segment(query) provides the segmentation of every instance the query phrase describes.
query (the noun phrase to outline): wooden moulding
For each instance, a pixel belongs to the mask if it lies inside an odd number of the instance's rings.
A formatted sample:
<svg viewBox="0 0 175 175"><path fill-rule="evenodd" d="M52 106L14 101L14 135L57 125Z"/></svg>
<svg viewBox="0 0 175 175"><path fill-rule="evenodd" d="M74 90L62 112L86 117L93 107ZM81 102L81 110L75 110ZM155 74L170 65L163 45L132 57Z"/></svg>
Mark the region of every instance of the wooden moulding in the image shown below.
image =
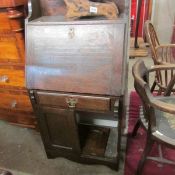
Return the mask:
<svg viewBox="0 0 175 175"><path fill-rule="evenodd" d="M117 19L119 12L117 7L115 3L113 2L102 2L104 3L98 2L94 2L87 0L64 0L66 4L67 8L66 18L77 18L89 16L104 16L109 19Z"/></svg>

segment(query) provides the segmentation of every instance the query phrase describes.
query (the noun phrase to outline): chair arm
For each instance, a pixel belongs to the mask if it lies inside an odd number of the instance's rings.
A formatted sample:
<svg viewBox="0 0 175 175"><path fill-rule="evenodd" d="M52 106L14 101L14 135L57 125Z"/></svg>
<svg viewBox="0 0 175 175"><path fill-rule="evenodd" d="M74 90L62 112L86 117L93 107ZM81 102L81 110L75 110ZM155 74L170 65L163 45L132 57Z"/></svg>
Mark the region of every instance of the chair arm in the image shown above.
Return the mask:
<svg viewBox="0 0 175 175"><path fill-rule="evenodd" d="M175 47L175 44L160 44L162 45L158 45L156 48L156 50L160 48L173 47Z"/></svg>
<svg viewBox="0 0 175 175"><path fill-rule="evenodd" d="M157 65L151 66L151 68L147 71L150 72L151 72L163 70L175 70L175 64L168 63L161 65Z"/></svg>
<svg viewBox="0 0 175 175"><path fill-rule="evenodd" d="M171 104L166 102L164 102L159 99L159 100L155 98L152 98L150 101L151 105L155 108L161 111L173 114L175 114L175 104ZM163 97L160 99L166 99L169 97ZM174 99L175 101L175 98Z"/></svg>

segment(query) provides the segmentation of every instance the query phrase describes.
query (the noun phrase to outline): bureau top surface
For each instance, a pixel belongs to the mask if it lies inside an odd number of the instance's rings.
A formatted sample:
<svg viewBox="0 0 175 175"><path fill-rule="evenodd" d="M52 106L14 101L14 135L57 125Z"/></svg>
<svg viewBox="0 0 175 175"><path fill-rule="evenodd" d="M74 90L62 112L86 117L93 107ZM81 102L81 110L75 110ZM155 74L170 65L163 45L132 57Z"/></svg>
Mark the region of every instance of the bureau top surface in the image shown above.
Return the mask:
<svg viewBox="0 0 175 175"><path fill-rule="evenodd" d="M55 23L60 24L90 24L107 23L123 23L127 22L128 19L124 17L125 16L121 14L118 19L114 20L108 20L104 17L92 17L76 19L70 19L64 18L66 17L62 15L54 16L43 16L29 22L28 24L37 25L43 25L47 23L51 23L51 24Z"/></svg>

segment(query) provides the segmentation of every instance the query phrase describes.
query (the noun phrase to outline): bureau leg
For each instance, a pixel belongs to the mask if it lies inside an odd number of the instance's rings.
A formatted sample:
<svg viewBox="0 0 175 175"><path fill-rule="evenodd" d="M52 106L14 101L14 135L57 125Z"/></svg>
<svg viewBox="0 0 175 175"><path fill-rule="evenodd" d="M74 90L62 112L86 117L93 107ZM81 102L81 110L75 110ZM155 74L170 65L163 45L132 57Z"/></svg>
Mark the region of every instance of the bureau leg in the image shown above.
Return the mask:
<svg viewBox="0 0 175 175"><path fill-rule="evenodd" d="M117 170L119 169L119 165L121 156L121 141L122 125L122 119L124 114L123 107L123 97L121 97L119 101L119 105L117 106L115 103L114 109L114 113L115 117L117 114L118 118L118 135L117 139L118 137L117 150Z"/></svg>
<svg viewBox="0 0 175 175"><path fill-rule="evenodd" d="M55 156L49 152L49 151L45 149L46 153L48 159L53 159L57 157Z"/></svg>

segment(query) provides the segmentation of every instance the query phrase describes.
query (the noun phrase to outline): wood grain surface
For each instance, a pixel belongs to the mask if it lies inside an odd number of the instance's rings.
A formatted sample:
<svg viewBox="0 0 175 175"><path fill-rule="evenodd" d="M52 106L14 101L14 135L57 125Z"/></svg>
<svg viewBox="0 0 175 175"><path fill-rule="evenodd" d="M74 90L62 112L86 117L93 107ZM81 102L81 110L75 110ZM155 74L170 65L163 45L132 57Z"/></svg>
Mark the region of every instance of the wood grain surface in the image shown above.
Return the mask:
<svg viewBox="0 0 175 175"><path fill-rule="evenodd" d="M59 25L59 21L56 25L45 25L40 22L39 25L28 25L27 42L27 58L26 67L27 87L30 89L35 89L59 91L95 94L116 95L120 95L122 91L122 79L124 43L124 35L125 27L124 23L117 23L113 22L109 23L105 23L80 25L74 25L67 23L67 25Z"/></svg>
<svg viewBox="0 0 175 175"><path fill-rule="evenodd" d="M119 12L117 6L114 2L110 1L102 2L98 2L86 0L64 0L67 7L67 11L66 16L68 18L78 18L82 17L97 16L104 16L109 19L117 19Z"/></svg>
<svg viewBox="0 0 175 175"><path fill-rule="evenodd" d="M49 106L62 108L67 109L69 109L69 102L70 100L74 100L75 102L75 109L78 110L83 110L106 111L110 111L110 97L100 97L96 96L80 95L71 94L53 93L55 92L50 93L39 91L38 91L36 95L37 95L38 104L44 106Z"/></svg>

